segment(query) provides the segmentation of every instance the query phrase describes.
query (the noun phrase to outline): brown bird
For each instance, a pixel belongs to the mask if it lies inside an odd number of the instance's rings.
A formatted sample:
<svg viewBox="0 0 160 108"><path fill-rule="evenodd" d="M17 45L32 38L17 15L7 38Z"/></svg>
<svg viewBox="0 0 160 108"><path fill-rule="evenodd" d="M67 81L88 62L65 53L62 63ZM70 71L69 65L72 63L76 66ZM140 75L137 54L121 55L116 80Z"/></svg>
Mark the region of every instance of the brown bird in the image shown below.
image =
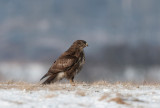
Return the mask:
<svg viewBox="0 0 160 108"><path fill-rule="evenodd" d="M74 78L76 74L78 74L82 67L82 66L85 62L85 57L83 49L87 46L88 46L87 42L83 40L78 40L74 42L67 51L64 52L53 64L50 68L48 72L39 80L41 80L46 77L46 80L41 84L46 84L55 83L53 82L58 81L64 78L68 79L73 86L74 84Z"/></svg>

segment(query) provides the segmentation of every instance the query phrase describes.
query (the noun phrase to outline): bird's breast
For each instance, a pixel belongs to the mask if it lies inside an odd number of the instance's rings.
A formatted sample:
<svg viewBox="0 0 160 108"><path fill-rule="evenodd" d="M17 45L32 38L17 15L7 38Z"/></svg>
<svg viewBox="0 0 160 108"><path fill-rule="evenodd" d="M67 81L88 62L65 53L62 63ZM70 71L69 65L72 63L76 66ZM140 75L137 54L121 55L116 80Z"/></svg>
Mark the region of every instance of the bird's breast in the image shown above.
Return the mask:
<svg viewBox="0 0 160 108"><path fill-rule="evenodd" d="M80 68L85 62L85 56L82 56L80 59Z"/></svg>

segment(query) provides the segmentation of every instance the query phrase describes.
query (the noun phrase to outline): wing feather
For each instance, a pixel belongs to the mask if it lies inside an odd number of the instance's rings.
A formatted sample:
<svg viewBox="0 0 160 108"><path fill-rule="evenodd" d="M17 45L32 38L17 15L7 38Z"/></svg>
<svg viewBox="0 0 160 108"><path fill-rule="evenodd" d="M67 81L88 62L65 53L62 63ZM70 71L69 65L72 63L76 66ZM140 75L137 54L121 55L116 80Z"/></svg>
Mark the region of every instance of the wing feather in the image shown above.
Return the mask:
<svg viewBox="0 0 160 108"><path fill-rule="evenodd" d="M61 57L55 61L55 63L51 66L50 70L51 68L52 72L56 73L61 71L65 71L69 69L71 68L69 67L71 67L77 62L78 58L74 56L65 56Z"/></svg>
<svg viewBox="0 0 160 108"><path fill-rule="evenodd" d="M70 69L76 62L77 64L78 58L74 56L62 56L56 60L45 75L39 80L41 80L46 77L49 76L53 76L60 72L65 72L65 71Z"/></svg>

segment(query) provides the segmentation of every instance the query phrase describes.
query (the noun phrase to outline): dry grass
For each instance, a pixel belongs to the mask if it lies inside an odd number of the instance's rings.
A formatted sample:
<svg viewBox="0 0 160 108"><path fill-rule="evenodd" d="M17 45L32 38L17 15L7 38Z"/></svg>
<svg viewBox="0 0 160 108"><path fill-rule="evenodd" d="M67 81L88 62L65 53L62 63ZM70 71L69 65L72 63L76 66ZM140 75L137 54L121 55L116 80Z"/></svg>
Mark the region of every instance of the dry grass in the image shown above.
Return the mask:
<svg viewBox="0 0 160 108"><path fill-rule="evenodd" d="M110 86L108 85L112 84L106 81L99 81L91 83L93 85L104 85L102 86L106 85L104 86Z"/></svg>
<svg viewBox="0 0 160 108"><path fill-rule="evenodd" d="M70 91L74 90L74 87L70 86L72 87L67 87L66 85L68 84L63 83L65 84L57 83L56 83L48 85L42 85L38 83L30 83L19 81L21 82L8 81L6 82L0 82L0 89L16 89L30 91L43 90L43 89L47 90L46 89L51 91L58 90L65 90L63 89Z"/></svg>
<svg viewBox="0 0 160 108"><path fill-rule="evenodd" d="M114 98L113 98L108 101L109 102L113 101L114 102L118 103L119 104L124 104L129 105L125 102L124 102L122 98L118 97Z"/></svg>
<svg viewBox="0 0 160 108"><path fill-rule="evenodd" d="M131 101L140 102L145 102L141 100L140 100L136 98Z"/></svg>
<svg viewBox="0 0 160 108"><path fill-rule="evenodd" d="M101 101L105 100L108 96L108 94L105 94L101 96L99 100L100 101Z"/></svg>
<svg viewBox="0 0 160 108"><path fill-rule="evenodd" d="M58 95L53 94L49 94L43 97L48 98L58 97L56 96Z"/></svg>
<svg viewBox="0 0 160 108"><path fill-rule="evenodd" d="M1 82L0 85L0 89L13 89L11 88L17 89L29 91L38 90L40 86L39 84L33 84L25 82L20 82L22 81L19 82L10 81L6 82Z"/></svg>
<svg viewBox="0 0 160 108"><path fill-rule="evenodd" d="M0 89L12 89L12 88L16 89L30 91L41 90L45 89L44 90L48 89L47 90L55 91L53 90L63 90L72 91L76 90L76 86L80 86L79 85L84 87L85 88L90 88L91 86L96 88L103 87L107 87L111 88L111 89L116 87L117 88L120 86L118 85L122 85L122 87L130 90L131 89L137 89L141 87L142 86L143 86L160 87L160 83L148 83L150 82L141 83L125 82L107 83L109 82L103 81L94 82L92 83L78 82L74 83L77 85L73 86L68 86L71 84L65 83L56 83L48 85L42 85L38 83L29 83L21 81L17 82L13 81L9 81L5 82L0 82ZM87 94L85 93L76 93L79 94Z"/></svg>
<svg viewBox="0 0 160 108"><path fill-rule="evenodd" d="M86 96L85 92L83 91L77 91L76 94L80 96Z"/></svg>

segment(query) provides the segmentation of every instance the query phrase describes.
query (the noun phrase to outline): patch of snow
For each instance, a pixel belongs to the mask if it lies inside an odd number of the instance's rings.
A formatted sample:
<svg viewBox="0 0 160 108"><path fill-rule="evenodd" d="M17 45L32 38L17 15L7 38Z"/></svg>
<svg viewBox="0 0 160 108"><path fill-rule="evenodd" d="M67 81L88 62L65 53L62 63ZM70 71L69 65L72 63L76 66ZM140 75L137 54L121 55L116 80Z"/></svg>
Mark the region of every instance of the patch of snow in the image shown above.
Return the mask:
<svg viewBox="0 0 160 108"><path fill-rule="evenodd" d="M155 108L159 108L160 106L160 90L159 92L160 87L151 86L143 86L128 88L122 85L105 86L105 85L94 86L94 85L90 86L88 85L84 86L82 85L78 85L74 87L69 84L66 84L63 90L56 90L52 91L52 90L45 89L45 85L43 90L31 91L12 89L0 89L0 108L11 108L9 107L16 108L115 108L120 107L127 108L134 107L149 108L153 107ZM116 97L120 97L126 104L121 104L111 100ZM77 94L78 91L82 91L86 94L83 96ZM65 87L73 88L75 90L66 90ZM100 100L103 96L103 95L107 95L106 96L105 98ZM62 85L60 84L60 86L64 86ZM51 97L46 97L49 96Z"/></svg>

